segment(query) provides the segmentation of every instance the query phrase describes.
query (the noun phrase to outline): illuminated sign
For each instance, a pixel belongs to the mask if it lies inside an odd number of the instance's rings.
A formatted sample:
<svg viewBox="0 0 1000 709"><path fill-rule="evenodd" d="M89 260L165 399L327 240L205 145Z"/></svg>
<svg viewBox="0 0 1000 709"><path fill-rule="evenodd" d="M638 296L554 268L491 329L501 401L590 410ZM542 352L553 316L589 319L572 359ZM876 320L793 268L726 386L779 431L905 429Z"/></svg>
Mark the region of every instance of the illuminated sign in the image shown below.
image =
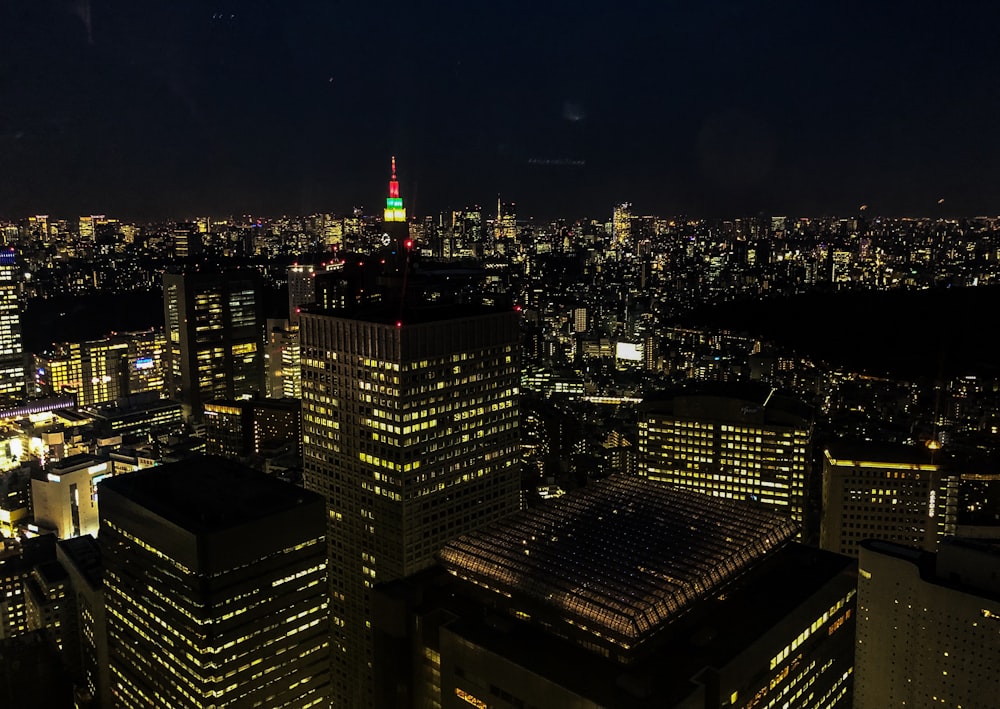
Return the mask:
<svg viewBox="0 0 1000 709"><path fill-rule="evenodd" d="M154 367L154 360L150 356L145 358L140 358L135 361L135 370L141 370L150 369Z"/></svg>
<svg viewBox="0 0 1000 709"><path fill-rule="evenodd" d="M636 361L642 361L643 357L643 352L642 345L625 342L616 342L616 358L621 360Z"/></svg>

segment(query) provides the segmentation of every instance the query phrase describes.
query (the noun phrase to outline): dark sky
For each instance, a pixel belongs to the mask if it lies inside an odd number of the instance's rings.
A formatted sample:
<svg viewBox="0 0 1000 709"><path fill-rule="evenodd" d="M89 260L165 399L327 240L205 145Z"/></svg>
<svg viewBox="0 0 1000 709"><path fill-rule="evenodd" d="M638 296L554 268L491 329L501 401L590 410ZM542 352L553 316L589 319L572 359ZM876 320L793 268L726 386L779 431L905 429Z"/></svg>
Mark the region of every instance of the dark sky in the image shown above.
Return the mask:
<svg viewBox="0 0 1000 709"><path fill-rule="evenodd" d="M937 215L1000 214L1000 7L991 2L871 2L784 0L749 2L548 2L544 0L397 2L321 0L0 0L0 219L43 213L66 217L99 212L130 219L242 213L269 214L381 209L390 154L398 155L403 196L412 215L496 200L497 193L518 203L519 216L609 216L613 203L628 199L641 213L735 216L753 214L847 214L867 202L871 213Z"/></svg>

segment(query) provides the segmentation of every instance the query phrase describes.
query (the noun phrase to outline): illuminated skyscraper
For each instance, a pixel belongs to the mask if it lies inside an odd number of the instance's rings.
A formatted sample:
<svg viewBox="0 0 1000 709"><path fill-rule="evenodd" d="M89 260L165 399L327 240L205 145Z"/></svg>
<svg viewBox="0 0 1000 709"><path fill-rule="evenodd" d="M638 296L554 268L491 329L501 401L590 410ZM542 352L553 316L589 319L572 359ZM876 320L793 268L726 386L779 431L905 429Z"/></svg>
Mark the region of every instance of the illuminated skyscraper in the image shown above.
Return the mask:
<svg viewBox="0 0 1000 709"><path fill-rule="evenodd" d="M758 503L787 514L801 526L804 522L811 451L812 421L810 409L796 400L777 394L767 388L722 386L689 392L681 391L643 401L639 422L639 469L642 476L724 498Z"/></svg>
<svg viewBox="0 0 1000 709"><path fill-rule="evenodd" d="M167 386L169 396L184 402L187 416L201 417L203 402L214 399L231 399L264 391L264 361L263 354L265 331L259 277L253 272L208 273L196 271L182 274L165 273L163 277L166 336Z"/></svg>
<svg viewBox="0 0 1000 709"><path fill-rule="evenodd" d="M20 280L15 253L11 250L0 251L0 400L14 404L25 396L25 372L21 325Z"/></svg>
<svg viewBox="0 0 1000 709"><path fill-rule="evenodd" d="M99 540L105 565L104 580L111 686L115 707L181 709L192 707L260 707L298 709L329 706L329 649L324 508L323 499L298 487L222 459L207 457L115 477L101 485L102 508Z"/></svg>
<svg viewBox="0 0 1000 709"><path fill-rule="evenodd" d="M627 246L631 240L631 223L632 217L631 204L627 203L623 203L616 206L613 211L612 224L612 242L615 247Z"/></svg>
<svg viewBox="0 0 1000 709"><path fill-rule="evenodd" d="M372 705L372 592L374 584L403 577L432 565L434 555L448 540L504 517L519 507L518 442L518 326L515 311L473 306L408 306L397 302L356 307L353 311L303 312L301 319L304 483L325 496L328 503L334 706L358 708Z"/></svg>

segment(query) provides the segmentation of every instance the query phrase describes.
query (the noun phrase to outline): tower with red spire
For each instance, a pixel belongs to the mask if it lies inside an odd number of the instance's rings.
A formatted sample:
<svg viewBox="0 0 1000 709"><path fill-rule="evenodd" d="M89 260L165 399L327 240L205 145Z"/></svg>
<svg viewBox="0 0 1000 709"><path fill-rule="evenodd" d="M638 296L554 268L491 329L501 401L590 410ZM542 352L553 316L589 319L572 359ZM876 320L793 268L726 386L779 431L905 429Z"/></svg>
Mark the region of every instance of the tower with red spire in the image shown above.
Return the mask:
<svg viewBox="0 0 1000 709"><path fill-rule="evenodd" d="M396 171L396 160L393 155L391 162L391 174L382 225L383 231L382 241L384 248L383 257L385 265L391 267L387 270L398 272L404 269L413 248L413 243L409 236L409 229L403 201L399 194L399 183Z"/></svg>

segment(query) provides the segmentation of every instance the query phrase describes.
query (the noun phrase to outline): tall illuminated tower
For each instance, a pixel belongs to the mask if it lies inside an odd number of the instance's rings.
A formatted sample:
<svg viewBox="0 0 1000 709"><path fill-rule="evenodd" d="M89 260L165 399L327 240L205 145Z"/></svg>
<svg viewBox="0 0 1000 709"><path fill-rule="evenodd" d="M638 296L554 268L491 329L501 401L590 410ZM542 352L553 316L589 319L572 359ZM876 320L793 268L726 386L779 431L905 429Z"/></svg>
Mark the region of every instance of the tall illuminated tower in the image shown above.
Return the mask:
<svg viewBox="0 0 1000 709"><path fill-rule="evenodd" d="M383 215L383 230L382 243L384 247L394 259L387 259L387 264L391 261L397 270L403 267L407 255L413 245L410 239L406 212L399 190L399 184L396 171L396 159L392 156L391 165L391 174L386 204Z"/></svg>
<svg viewBox="0 0 1000 709"><path fill-rule="evenodd" d="M397 301L356 306L353 310L308 310L301 314L303 450L304 484L327 498L331 586L332 684L335 707L373 706L372 592L375 584L404 577L432 565L435 553L452 538L494 522L519 508L518 440L518 325L515 311L471 305L422 305Z"/></svg>
<svg viewBox="0 0 1000 709"><path fill-rule="evenodd" d="M25 370L22 340L19 287L20 282L14 250L0 251L0 401L13 402L23 398L25 386Z"/></svg>

